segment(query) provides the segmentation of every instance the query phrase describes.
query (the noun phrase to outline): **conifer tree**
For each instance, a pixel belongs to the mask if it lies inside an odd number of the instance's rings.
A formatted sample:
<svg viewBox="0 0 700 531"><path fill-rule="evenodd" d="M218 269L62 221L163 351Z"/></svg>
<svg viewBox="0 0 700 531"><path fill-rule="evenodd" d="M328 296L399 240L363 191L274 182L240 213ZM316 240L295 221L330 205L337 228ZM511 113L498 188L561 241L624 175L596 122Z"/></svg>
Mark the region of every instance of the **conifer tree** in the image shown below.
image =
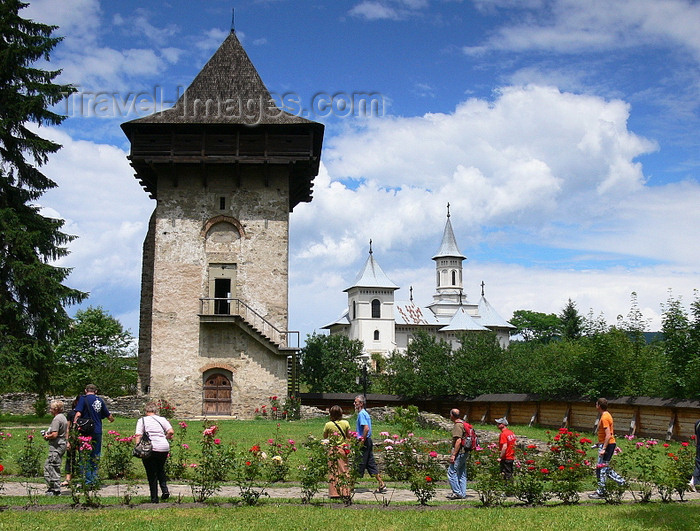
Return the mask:
<svg viewBox="0 0 700 531"><path fill-rule="evenodd" d="M581 337L583 329L583 319L578 312L575 304L569 297L567 304L563 309L559 316L561 323L561 335L562 339L575 340Z"/></svg>
<svg viewBox="0 0 700 531"><path fill-rule="evenodd" d="M45 192L57 185L38 168L47 162L49 154L56 152L61 146L38 135L28 125L59 125L65 117L51 111L51 106L59 102L74 90L71 86L52 83L61 70L48 71L32 66L40 59L49 60L50 53L61 39L52 36L56 27L21 18L20 11L28 5L18 0L0 0L0 372L0 385L7 390L33 389L42 394L49 388L49 373L53 358L53 345L71 321L63 306L81 301L87 295L62 284L71 270L51 264L69 253L65 246L73 237L60 231L65 221L42 216L37 201Z"/></svg>

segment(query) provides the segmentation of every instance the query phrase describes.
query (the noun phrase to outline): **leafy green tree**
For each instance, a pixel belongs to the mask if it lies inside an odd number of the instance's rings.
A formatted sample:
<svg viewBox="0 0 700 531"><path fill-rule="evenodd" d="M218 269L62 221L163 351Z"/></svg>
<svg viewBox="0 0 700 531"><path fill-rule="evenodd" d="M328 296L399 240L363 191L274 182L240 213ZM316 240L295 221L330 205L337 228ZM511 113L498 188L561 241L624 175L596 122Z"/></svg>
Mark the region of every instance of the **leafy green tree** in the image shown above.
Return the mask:
<svg viewBox="0 0 700 531"><path fill-rule="evenodd" d="M512 392L537 394L545 398L565 398L582 396L585 385L586 377L576 371L577 361L582 357L584 348L580 341L571 341L553 342L545 344L530 342L514 342L509 345L506 356L509 373L508 380L511 384Z"/></svg>
<svg viewBox="0 0 700 531"><path fill-rule="evenodd" d="M455 393L454 371L452 369L452 352L448 343L424 332L419 332L414 335L407 348L405 353L393 352L387 361L387 372L391 375L389 386L393 393L408 397L440 396Z"/></svg>
<svg viewBox="0 0 700 531"><path fill-rule="evenodd" d="M692 318L690 328L690 353L688 362L686 368L687 397L700 400L700 297L697 290L694 292L695 298L691 305L691 314Z"/></svg>
<svg viewBox="0 0 700 531"><path fill-rule="evenodd" d="M27 4L17 0L3 0L0 4L0 363L2 367L1 380L5 389L33 389L42 394L48 389L53 358L52 346L71 322L63 306L84 300L86 294L62 285L70 270L50 263L69 254L64 246L74 238L61 232L64 221L41 216L36 202L45 191L57 185L37 168L46 163L49 155L59 149L60 145L42 138L30 129L26 124L57 125L65 118L51 111L50 107L60 101L74 90L71 86L52 83L60 71L47 71L31 66L40 58L49 59L50 52L61 39L51 36L56 27L37 23L22 18L19 13Z"/></svg>
<svg viewBox="0 0 700 531"><path fill-rule="evenodd" d="M559 331L561 324L559 317L554 314L548 314L527 310L516 310L509 322L518 329L514 332L521 335L525 341L537 341L545 343L555 338L559 335Z"/></svg>
<svg viewBox="0 0 700 531"><path fill-rule="evenodd" d="M305 345L300 352L300 359L301 363L300 374L303 381L308 384L310 392L354 392L360 389L358 382L361 368L360 364L363 348L362 340L352 340L342 334L326 335L314 334L307 336Z"/></svg>
<svg viewBox="0 0 700 531"><path fill-rule="evenodd" d="M676 298L670 295L665 305L663 305L662 326L664 351L668 360L673 379L673 396L687 398L700 396L700 378L697 373L700 368L700 345L698 341L700 324L700 303L697 296L691 306L693 318L692 323L682 304L680 297Z"/></svg>
<svg viewBox="0 0 700 531"><path fill-rule="evenodd" d="M486 393L499 393L512 391L513 384L509 370L511 366L501 346L495 333L489 332L478 333L465 333L460 336L460 347L454 351L452 365L446 369L452 377L449 381L453 384L452 389L445 394L457 394L469 397L473 397Z"/></svg>
<svg viewBox="0 0 700 531"><path fill-rule="evenodd" d="M84 310L79 310L70 328L56 347L57 360L56 373L53 382L54 390L65 395L76 395L82 392L86 384L95 383L100 388L100 392L110 396L118 396L135 393L137 382L137 359L134 343L134 338L129 331L125 330L119 321L107 313L100 307L91 307Z"/></svg>
<svg viewBox="0 0 700 531"><path fill-rule="evenodd" d="M585 336L590 337L603 333L606 333L610 328L606 321L602 311L597 317L593 315L593 311L592 308L583 320L582 332Z"/></svg>
<svg viewBox="0 0 700 531"><path fill-rule="evenodd" d="M579 313L574 302L569 298L567 304L563 309L559 317L561 325L560 331L562 339L569 340L574 340L581 337L583 329L583 319Z"/></svg>
<svg viewBox="0 0 700 531"><path fill-rule="evenodd" d="M580 383L582 395L591 399L603 396L609 397L624 396L628 381L632 347L630 339L627 333L613 327L607 332L584 338L580 342L584 349L573 368L576 379Z"/></svg>

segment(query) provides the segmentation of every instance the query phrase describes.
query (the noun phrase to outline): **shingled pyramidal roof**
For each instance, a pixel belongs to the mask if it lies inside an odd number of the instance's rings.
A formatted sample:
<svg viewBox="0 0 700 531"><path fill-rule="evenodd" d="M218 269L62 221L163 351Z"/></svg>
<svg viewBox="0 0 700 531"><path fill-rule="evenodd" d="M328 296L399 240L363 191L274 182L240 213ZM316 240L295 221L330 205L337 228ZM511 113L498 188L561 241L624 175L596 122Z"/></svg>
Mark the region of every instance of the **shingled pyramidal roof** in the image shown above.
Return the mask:
<svg viewBox="0 0 700 531"><path fill-rule="evenodd" d="M233 30L231 32L176 103L174 107L126 123L137 124L152 123L175 124L243 124L247 125L270 124L311 124L316 123L288 113L278 108Z"/></svg>

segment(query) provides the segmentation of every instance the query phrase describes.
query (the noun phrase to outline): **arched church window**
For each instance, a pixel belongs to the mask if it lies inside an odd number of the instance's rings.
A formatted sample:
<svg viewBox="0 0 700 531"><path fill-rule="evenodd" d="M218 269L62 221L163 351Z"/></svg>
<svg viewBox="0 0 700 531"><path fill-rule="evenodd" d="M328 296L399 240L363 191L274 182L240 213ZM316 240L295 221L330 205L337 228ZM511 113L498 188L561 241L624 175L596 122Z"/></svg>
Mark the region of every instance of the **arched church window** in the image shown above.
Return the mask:
<svg viewBox="0 0 700 531"><path fill-rule="evenodd" d="M440 287L440 274L438 271L436 274L437 279L436 277L437 287Z"/></svg>
<svg viewBox="0 0 700 531"><path fill-rule="evenodd" d="M377 341L380 339L380 335L379 330L375 330L374 333L374 340Z"/></svg>
<svg viewBox="0 0 700 531"><path fill-rule="evenodd" d="M356 301L353 300L352 305L352 319L355 320L356 318Z"/></svg>
<svg viewBox="0 0 700 531"><path fill-rule="evenodd" d="M371 303L371 314L372 318L379 318L381 317L380 312L381 304L379 299L373 299Z"/></svg>
<svg viewBox="0 0 700 531"><path fill-rule="evenodd" d="M452 285L456 285L457 284L456 279L456 272L454 269L451 273L452 279Z"/></svg>

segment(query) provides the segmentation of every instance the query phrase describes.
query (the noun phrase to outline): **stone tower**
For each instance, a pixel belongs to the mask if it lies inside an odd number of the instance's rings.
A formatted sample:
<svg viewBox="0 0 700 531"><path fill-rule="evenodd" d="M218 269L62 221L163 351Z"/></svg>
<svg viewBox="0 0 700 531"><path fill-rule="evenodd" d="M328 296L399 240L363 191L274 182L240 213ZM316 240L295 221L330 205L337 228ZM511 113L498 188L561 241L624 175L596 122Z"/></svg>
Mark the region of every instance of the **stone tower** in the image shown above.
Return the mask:
<svg viewBox="0 0 700 531"><path fill-rule="evenodd" d="M233 415L248 418L273 395L287 394L287 357L299 348L299 333L288 332L288 215L298 203L311 201L313 180L318 173L324 125L284 112L276 106L233 30L172 108L121 125L131 144L129 159L143 188L157 202L144 240L139 341L139 391L171 402L182 415Z"/></svg>

